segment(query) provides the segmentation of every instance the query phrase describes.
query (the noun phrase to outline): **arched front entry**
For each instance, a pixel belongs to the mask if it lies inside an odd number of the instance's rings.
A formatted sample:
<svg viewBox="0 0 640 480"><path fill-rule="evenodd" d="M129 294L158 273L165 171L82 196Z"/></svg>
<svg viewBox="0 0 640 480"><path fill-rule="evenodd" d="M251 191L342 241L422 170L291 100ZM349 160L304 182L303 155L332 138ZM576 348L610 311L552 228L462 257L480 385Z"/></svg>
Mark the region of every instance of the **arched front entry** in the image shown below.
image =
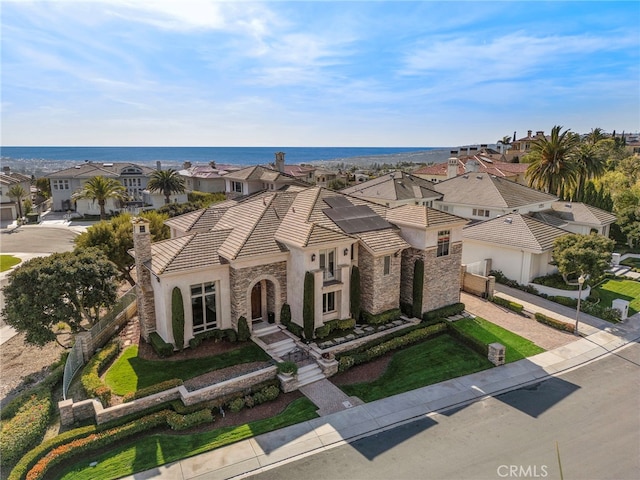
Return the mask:
<svg viewBox="0 0 640 480"><path fill-rule="evenodd" d="M274 321L279 322L280 310L282 306L281 296L281 288L275 277L268 275L253 281L249 286L247 293L247 318L251 320L251 324L262 322Z"/></svg>

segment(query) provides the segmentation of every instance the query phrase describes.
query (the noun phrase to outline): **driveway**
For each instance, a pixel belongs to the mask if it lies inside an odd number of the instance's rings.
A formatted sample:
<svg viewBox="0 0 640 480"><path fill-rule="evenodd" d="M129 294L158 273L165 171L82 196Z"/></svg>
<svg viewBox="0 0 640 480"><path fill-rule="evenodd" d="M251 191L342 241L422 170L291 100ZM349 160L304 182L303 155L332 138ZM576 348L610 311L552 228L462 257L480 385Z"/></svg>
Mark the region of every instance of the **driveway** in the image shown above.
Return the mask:
<svg viewBox="0 0 640 480"><path fill-rule="evenodd" d="M542 324L532 319L517 314L507 309L488 301L467 293L461 291L461 301L466 305L466 310L482 318L500 326L529 340L547 351L574 342L577 338L572 334L563 332Z"/></svg>
<svg viewBox="0 0 640 480"><path fill-rule="evenodd" d="M27 225L16 228L10 229L2 229L0 232L1 249L3 254L23 253L28 254L47 254L58 252L71 251L74 247L74 239L77 235L77 232L66 227L47 227L39 225Z"/></svg>

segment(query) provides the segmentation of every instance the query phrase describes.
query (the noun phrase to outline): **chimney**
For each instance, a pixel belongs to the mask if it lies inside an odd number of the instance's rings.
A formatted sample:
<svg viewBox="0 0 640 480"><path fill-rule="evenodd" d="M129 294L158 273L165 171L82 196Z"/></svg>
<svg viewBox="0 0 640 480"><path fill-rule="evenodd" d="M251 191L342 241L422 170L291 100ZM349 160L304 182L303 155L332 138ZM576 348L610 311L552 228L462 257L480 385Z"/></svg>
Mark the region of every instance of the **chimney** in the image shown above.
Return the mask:
<svg viewBox="0 0 640 480"><path fill-rule="evenodd" d="M478 169L479 165L477 161L473 159L471 159L466 162L465 167L465 172L468 173L474 173L478 172Z"/></svg>
<svg viewBox="0 0 640 480"><path fill-rule="evenodd" d="M3 166L2 170L5 175L10 175L11 171L10 166Z"/></svg>
<svg viewBox="0 0 640 480"><path fill-rule="evenodd" d="M544 136L544 131L537 131L536 133L536 137L540 137Z"/></svg>
<svg viewBox="0 0 640 480"><path fill-rule="evenodd" d="M216 163L215 161L211 161L210 160L209 165L212 169L215 169L216 167Z"/></svg>
<svg viewBox="0 0 640 480"><path fill-rule="evenodd" d="M185 161L183 164L183 168L186 169L192 168L191 167L192 165L190 161Z"/></svg>
<svg viewBox="0 0 640 480"><path fill-rule="evenodd" d="M457 176L458 174L458 158L454 157L450 157L447 161L447 179L453 178Z"/></svg>
<svg viewBox="0 0 640 480"><path fill-rule="evenodd" d="M275 155L275 162L276 168L279 172L284 173L285 153L283 152L276 152Z"/></svg>
<svg viewBox="0 0 640 480"><path fill-rule="evenodd" d="M161 166L161 162L159 161L157 161L156 164L156 170L162 170Z"/></svg>
<svg viewBox="0 0 640 480"><path fill-rule="evenodd" d="M156 330L155 303L151 275L149 268L152 258L151 245L150 222L143 218L137 217L132 219L133 229L133 238L137 279L136 286L136 292L138 307L138 314L142 337L149 342L149 335Z"/></svg>
<svg viewBox="0 0 640 480"><path fill-rule="evenodd" d="M528 130L527 136L529 139L532 135L530 134L532 134L532 130Z"/></svg>

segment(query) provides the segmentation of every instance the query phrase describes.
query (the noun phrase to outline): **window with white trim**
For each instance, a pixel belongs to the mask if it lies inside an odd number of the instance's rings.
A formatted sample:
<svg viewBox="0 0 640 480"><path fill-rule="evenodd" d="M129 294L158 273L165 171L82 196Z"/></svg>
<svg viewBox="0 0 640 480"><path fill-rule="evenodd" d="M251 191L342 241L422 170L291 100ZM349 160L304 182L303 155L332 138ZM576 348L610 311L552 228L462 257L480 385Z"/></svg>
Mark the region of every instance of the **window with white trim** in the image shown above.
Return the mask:
<svg viewBox="0 0 640 480"><path fill-rule="evenodd" d="M485 209L478 209L474 208L473 211L473 216L486 217L488 218L490 215L490 211Z"/></svg>
<svg viewBox="0 0 640 480"><path fill-rule="evenodd" d="M215 282L206 282L206 283L190 285L193 326L193 333L195 334L216 328L217 324L216 295L216 287Z"/></svg>
<svg viewBox="0 0 640 480"><path fill-rule="evenodd" d="M243 191L242 186L242 182L231 181L231 191L237 193L242 193Z"/></svg>
<svg viewBox="0 0 640 480"><path fill-rule="evenodd" d="M445 256L449 255L450 237L450 230L444 230L442 231L438 231L437 248L437 257Z"/></svg>
<svg viewBox="0 0 640 480"><path fill-rule="evenodd" d="M335 311L336 310L335 303L335 292L330 292L323 294L323 313L330 313Z"/></svg>
<svg viewBox="0 0 640 480"><path fill-rule="evenodd" d="M325 250L321 250L319 253L319 268L323 270L323 280L326 281L333 280L335 277L335 249L329 249Z"/></svg>
<svg viewBox="0 0 640 480"><path fill-rule="evenodd" d="M53 184L52 186L54 190L69 190L69 180L53 180Z"/></svg>

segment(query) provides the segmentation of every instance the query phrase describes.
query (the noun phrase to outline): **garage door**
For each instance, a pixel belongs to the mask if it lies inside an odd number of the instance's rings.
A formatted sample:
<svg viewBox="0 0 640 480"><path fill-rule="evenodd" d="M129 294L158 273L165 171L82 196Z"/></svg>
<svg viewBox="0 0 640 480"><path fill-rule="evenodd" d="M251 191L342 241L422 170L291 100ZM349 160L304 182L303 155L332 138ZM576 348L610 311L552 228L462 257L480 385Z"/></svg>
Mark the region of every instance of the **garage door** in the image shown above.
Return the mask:
<svg viewBox="0 0 640 480"><path fill-rule="evenodd" d="M14 219L13 214L13 209L10 207L1 207L0 210L0 220L5 221L13 220Z"/></svg>

